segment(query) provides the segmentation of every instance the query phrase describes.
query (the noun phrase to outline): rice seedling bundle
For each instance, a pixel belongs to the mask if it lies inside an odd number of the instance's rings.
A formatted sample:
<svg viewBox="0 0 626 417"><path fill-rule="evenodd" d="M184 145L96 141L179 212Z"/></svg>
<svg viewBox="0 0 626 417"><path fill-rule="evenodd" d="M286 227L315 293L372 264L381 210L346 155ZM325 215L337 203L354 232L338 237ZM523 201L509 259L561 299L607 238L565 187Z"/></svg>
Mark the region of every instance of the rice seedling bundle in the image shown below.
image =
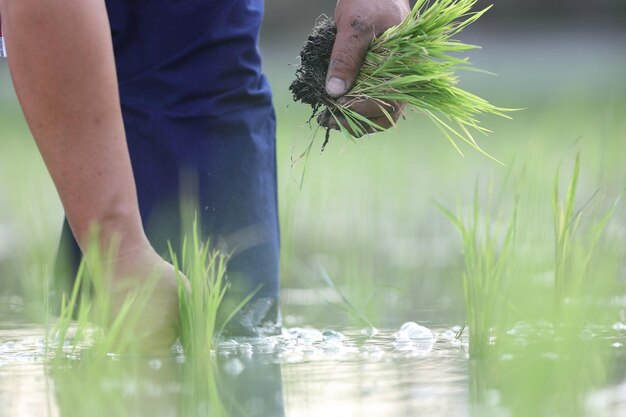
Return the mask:
<svg viewBox="0 0 626 417"><path fill-rule="evenodd" d="M326 75L336 34L336 27L331 19L326 18L319 21L301 51L301 61L296 73L296 78L290 87L294 100L309 104L313 109L312 119L317 116L329 117L336 120L340 130L349 140L371 131L382 131L382 127L351 109L349 104L354 100L372 100L378 104L382 113L395 125L389 110L389 102L405 104L405 109L425 114L436 124L458 152L462 153L456 141L461 140L486 155L473 137L472 132L487 133L488 129L480 125L479 116L489 114L507 117L506 112L511 110L494 106L487 101L458 87L457 70L475 70L467 59L454 55L478 48L452 38L480 17L491 7L478 11L471 11L477 0L418 0L407 18L400 24L390 28L372 41L355 84L343 100L338 101L328 96L325 89ZM345 119L348 128L342 125L340 119Z"/></svg>

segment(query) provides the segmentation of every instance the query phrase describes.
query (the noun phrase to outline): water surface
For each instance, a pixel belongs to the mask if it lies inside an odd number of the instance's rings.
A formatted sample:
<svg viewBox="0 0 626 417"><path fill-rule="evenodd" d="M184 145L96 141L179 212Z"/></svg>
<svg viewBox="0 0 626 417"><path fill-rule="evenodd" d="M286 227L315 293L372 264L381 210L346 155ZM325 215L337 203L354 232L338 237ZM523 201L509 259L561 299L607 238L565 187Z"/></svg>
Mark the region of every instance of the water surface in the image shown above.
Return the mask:
<svg viewBox="0 0 626 417"><path fill-rule="evenodd" d="M0 323L0 415L7 416L321 416L512 416L538 410L539 414L525 415L566 415L559 397L568 394L571 399L570 415L617 416L626 411L624 381L616 380L609 384L576 384L567 388L568 381L560 379L564 387L546 387L537 379L534 383L545 391L539 392L523 385L531 381L525 377L541 375L542 367L559 378L566 376L553 365L565 362L566 358L521 348L501 357L482 360L470 360L467 351L467 339L464 334L457 340L458 327L431 327L432 333L404 334L398 328L373 331L368 328L322 330L308 327L285 329L282 336L258 339L221 339L212 359L187 358L179 351L165 357L124 357L111 355L105 359L92 359L87 349L56 366L45 365L44 327L14 321ZM623 329L617 327L595 337L616 364L623 359ZM525 327L521 325L511 330L510 335L520 347L532 336L520 333ZM589 372L583 363L579 365L579 373ZM526 403L521 406L516 400L513 391ZM502 377L512 379L503 384Z"/></svg>

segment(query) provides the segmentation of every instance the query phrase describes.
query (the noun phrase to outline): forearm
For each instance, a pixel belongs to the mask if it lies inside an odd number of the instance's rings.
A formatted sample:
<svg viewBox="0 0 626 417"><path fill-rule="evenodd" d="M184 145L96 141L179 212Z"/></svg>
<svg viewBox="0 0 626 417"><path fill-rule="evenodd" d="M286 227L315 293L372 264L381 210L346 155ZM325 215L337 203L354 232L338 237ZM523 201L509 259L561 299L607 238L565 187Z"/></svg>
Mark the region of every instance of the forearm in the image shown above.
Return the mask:
<svg viewBox="0 0 626 417"><path fill-rule="evenodd" d="M108 20L103 0L0 0L0 12L9 55L9 64L17 94L32 133L57 189L72 229L81 247L85 249L89 239L91 226L97 225L105 245L115 235L122 240L121 245L144 245L145 240L137 205L136 191L124 133Z"/></svg>

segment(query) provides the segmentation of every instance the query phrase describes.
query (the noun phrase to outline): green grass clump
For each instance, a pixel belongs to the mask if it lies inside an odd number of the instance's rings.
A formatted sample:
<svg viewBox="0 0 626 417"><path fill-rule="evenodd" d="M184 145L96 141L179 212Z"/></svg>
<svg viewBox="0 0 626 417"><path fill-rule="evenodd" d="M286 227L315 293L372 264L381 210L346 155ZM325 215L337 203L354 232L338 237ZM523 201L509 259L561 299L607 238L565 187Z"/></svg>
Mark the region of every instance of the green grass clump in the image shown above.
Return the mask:
<svg viewBox="0 0 626 417"><path fill-rule="evenodd" d="M580 157L576 157L571 176L567 181L566 193L560 192L558 174L554 186L554 230L546 229L547 223L520 222L528 233L532 246L539 247L547 256L543 259L527 259L538 254L523 253L524 242L519 243L509 281L515 286L501 296L506 300L504 314L511 323L520 320L513 328L518 331L499 332L492 354L471 363L478 368L475 374L469 373L477 404L488 404L488 392L498 391L501 404L510 410L509 414L516 416L574 416L601 415L589 409L589 395L610 383L616 364L616 358L609 334L611 327L620 317L620 306L614 302L614 296L619 293L620 269L623 264L623 241L611 238L605 230L615 210L615 203L607 210L591 211L592 201L598 192L581 205L577 202L581 178ZM554 272L554 280L550 280L546 271ZM555 249L554 255L549 249L552 244ZM477 415L485 415L479 407Z"/></svg>
<svg viewBox="0 0 626 417"><path fill-rule="evenodd" d="M191 240L184 238L182 248L182 258L179 258L170 246L172 262L177 272L179 284L179 309L181 321L181 333L180 340L187 355L206 357L210 356L215 336L219 333L233 316L253 297L255 293L250 294L235 307L230 314L222 323L218 323L218 313L229 286L226 277L226 268L228 257L216 250L212 250L209 242L202 242L199 237L197 223L194 223Z"/></svg>
<svg viewBox="0 0 626 417"><path fill-rule="evenodd" d="M565 199L561 198L559 184L559 174L555 178L553 198L555 235L555 293L557 307L570 297L579 297L586 294L591 295L590 290L599 288L601 282L596 279L590 279L599 266L594 261L599 255L598 245L617 204L617 200L607 212L598 218L587 228L583 230L582 225L589 203L597 193L579 210L574 209L579 179L580 163L580 156L577 156ZM604 261L602 267L607 265ZM607 255L606 251L603 255Z"/></svg>
<svg viewBox="0 0 626 417"><path fill-rule="evenodd" d="M557 174L554 189L554 257L534 265L538 260L529 258L528 247L545 244L551 240L537 241L537 233L544 225L526 221L522 230L532 235L530 242L521 242L525 252L517 248L516 220L519 213L523 214L530 208L526 205L520 211L518 199L508 224L492 219L487 208L481 208L477 192L470 216L455 214L440 206L441 211L452 221L462 236L464 261L463 283L466 313L470 334L470 355L483 357L493 339L497 345L511 333L501 332L513 324L506 321L522 321L527 331L534 334L541 327L551 327L562 343L574 345L595 326L608 327L618 318L610 298L616 293L620 268L623 258L623 244L609 239L604 233L615 209L616 203L607 211L596 216L588 215L589 200L581 209L575 210L581 160L577 156L566 195L563 199L559 190L559 178ZM554 279L549 281L536 279L547 270L554 271ZM550 348L554 348L554 340L549 340ZM485 205L491 207L490 198Z"/></svg>
<svg viewBox="0 0 626 417"><path fill-rule="evenodd" d="M350 109L351 101L370 100L377 102L381 111L394 126L389 102L402 103L409 109L427 115L439 128L457 150L462 154L456 140L461 140L484 154L470 130L486 134L489 130L481 126L478 117L484 114L493 114L504 117L509 109L500 108L477 96L457 87L458 81L455 71L473 69L468 59L452 55L478 48L452 38L482 16L490 7L476 12L471 11L477 0L418 0L407 18L400 24L389 29L373 40L359 75L352 89L346 96L347 100L336 101L323 93L325 77L309 73L316 71L311 66L318 67L306 50L314 47L316 37L324 36L324 25L333 25L330 21L321 23L301 54L302 64L297 74L298 78L291 87L295 99L312 105L316 114L323 107L328 115L335 119L342 133L348 138L361 136L369 132L384 130L381 126ZM341 124L340 119L345 119L347 126Z"/></svg>
<svg viewBox="0 0 626 417"><path fill-rule="evenodd" d="M465 219L461 213L455 214L440 205L440 210L449 218L459 231L462 237L465 268L463 274L463 285L467 323L470 334L470 356L481 356L486 353L490 344L492 333L496 324L496 320L501 314L503 287L503 282L509 273L512 262L516 229L516 212L514 212L504 230L494 225L488 211L481 210L479 202L478 192L476 190L470 219Z"/></svg>

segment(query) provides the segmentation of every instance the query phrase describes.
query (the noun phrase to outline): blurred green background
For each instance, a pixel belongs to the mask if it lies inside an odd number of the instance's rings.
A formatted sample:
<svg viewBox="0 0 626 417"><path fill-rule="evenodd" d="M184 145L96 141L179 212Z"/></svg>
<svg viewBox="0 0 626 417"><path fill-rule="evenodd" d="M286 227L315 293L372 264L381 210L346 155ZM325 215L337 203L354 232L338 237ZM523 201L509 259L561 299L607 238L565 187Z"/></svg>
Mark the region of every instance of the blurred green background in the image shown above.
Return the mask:
<svg viewBox="0 0 626 417"><path fill-rule="evenodd" d="M503 107L523 108L512 121L489 118L483 121L494 133L480 140L482 147L507 165L503 167L465 147L465 157L458 155L425 116L408 113L397 129L349 143L336 133L322 154L322 131L318 132L301 188L299 184L304 164L291 162L312 140L317 130L306 123L311 109L292 102L288 89L297 64L299 50L318 15L332 15L335 1L299 2L276 0L267 2L261 46L266 70L274 89L278 120L278 159L283 251L282 271L285 318L288 325L307 323L323 326L353 323L353 318L327 306L338 301L338 296L321 277L321 267L352 302L377 326L394 326L409 319L450 325L464 322L460 273L462 269L461 241L447 219L436 208L434 200L450 208L470 204L477 183L483 191L491 184L501 197L504 212L518 193L525 213L519 223L533 246L532 258L549 261L552 257L552 185L559 166L568 176L577 153L582 154L580 206L598 191L592 202L601 208L613 202L626 188L626 82L626 5L622 0L584 1L501 1L482 20L459 36L463 40L484 47L469 54L475 66L498 74L461 73L461 86ZM42 300L35 294L55 254L62 217L60 204L20 112L5 61L0 63L0 293L19 303L36 304ZM626 237L626 210L620 205L607 232L612 240Z"/></svg>
<svg viewBox="0 0 626 417"><path fill-rule="evenodd" d="M581 167L576 209L584 208L583 231L603 215L626 190L626 13L624 0L498 1L493 9L459 38L484 47L469 54L475 66L498 74L460 73L461 86L503 107L522 108L511 120L488 118L482 122L494 132L479 140L484 149L504 163L504 167L466 147L462 158L424 115L407 114L396 129L351 143L334 133L324 153L320 151L324 133L307 124L311 109L292 102L289 90L301 46L319 15L333 15L335 0L303 2L268 0L261 44L265 68L274 89L278 121L279 200L281 213L283 310L286 325L346 330L347 326L362 325L363 315L376 327L389 329L378 342L387 350L400 323L413 320L436 330L465 323L462 280L463 250L460 236L434 202L467 215L477 189L481 214L491 211L494 228L506 226L518 198L516 252L509 282L495 303L507 302L507 317L494 317L504 329L493 357L467 360L462 348L440 347L426 357L360 362L303 362L268 369L246 361L253 394L261 384L276 398L284 398L288 415L337 415L337 410L360 409L359 414L386 414L376 407L387 403L390 415L467 415L467 396L487 408L468 409L476 416L584 415L582 404L594 406L588 415L619 415L623 407L625 298L617 291L611 302L584 305L569 318L569 336L555 345L551 337L531 345L521 329L550 315L545 308L553 296L554 257L553 185L558 172L563 195L576 157L580 153ZM44 305L44 288L56 250L63 215L60 203L23 118L12 87L6 61L0 59L0 320L6 321L5 308L39 318ZM78 361L87 368L76 374L76 366L56 377L57 402L70 415L109 409L111 394L120 399L119 391L98 384L103 375L111 379L143 378L141 368L159 385L184 380L169 366L158 372L145 364L138 370L120 362L112 367ZM592 271L588 279L612 283L615 251L622 251L626 240L626 204L620 203L604 233L595 264L609 260ZM7 387L26 390L34 397L34 382L21 383L29 374L18 366L15 372L2 374L1 400L22 398ZM162 409L175 400L166 395L140 402L147 410ZM291 163L308 145L315 140L302 185L304 162ZM182 396L183 408L205 399ZM231 385L241 387L247 399L246 383L233 377ZM581 342L581 331L598 335L595 339ZM608 384L610 389L593 391L591 398L581 395ZM351 308L340 298L337 288L350 300ZM621 311L617 329L613 307ZM623 283L626 271L623 265L618 274ZM325 273L332 279L334 287L323 279ZM212 375L199 368L204 379Z"/></svg>

